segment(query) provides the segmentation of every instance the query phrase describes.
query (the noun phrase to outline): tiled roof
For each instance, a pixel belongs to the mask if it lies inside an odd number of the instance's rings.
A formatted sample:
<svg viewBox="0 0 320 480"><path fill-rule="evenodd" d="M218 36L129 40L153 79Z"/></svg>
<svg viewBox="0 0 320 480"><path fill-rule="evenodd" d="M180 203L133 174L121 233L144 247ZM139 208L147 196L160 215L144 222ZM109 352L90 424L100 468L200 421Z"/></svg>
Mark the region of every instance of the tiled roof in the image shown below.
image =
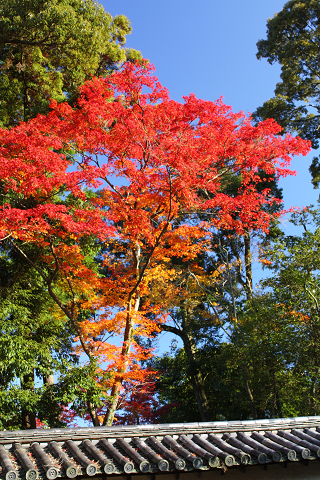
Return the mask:
<svg viewBox="0 0 320 480"><path fill-rule="evenodd" d="M320 417L303 417L299 418L230 422L219 422L130 426L102 427L7 431L0 432L0 461L2 468L0 477L9 480L24 479L28 480L45 479L53 480L58 477L74 478L81 475L92 476L104 474L111 475L131 475L145 473L159 474L167 472L177 472L197 470L223 469L239 465L255 465L291 461L314 460L320 457Z"/></svg>

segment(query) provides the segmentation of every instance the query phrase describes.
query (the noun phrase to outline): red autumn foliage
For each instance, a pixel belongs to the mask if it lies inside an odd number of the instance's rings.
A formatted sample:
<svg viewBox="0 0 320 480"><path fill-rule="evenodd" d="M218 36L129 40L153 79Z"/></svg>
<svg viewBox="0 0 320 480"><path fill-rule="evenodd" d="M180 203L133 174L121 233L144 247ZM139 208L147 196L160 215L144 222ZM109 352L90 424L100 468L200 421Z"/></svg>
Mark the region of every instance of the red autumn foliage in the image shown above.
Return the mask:
<svg viewBox="0 0 320 480"><path fill-rule="evenodd" d="M177 402L161 406L160 405L155 396L155 382L152 381L138 386L133 390L129 384L126 392L126 385L124 385L124 389L125 393L118 407L120 410L116 415L116 424L132 425L161 423L163 418L174 406L178 406Z"/></svg>

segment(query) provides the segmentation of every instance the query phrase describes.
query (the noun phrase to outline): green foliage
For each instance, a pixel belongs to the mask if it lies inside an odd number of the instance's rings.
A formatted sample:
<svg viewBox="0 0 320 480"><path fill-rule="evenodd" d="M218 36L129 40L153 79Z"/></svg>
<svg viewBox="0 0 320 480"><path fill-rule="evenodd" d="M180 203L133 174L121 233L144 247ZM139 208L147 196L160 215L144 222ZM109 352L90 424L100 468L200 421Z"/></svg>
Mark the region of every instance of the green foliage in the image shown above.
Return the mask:
<svg viewBox="0 0 320 480"><path fill-rule="evenodd" d="M105 395L99 383L105 380L106 376L102 377L97 374L98 368L98 364L95 359L91 359L90 363L86 365L78 366L69 369L60 379L57 392L61 404L67 405L71 403L70 407L80 418L86 415L88 411L88 403L92 404L95 408L102 406L105 399Z"/></svg>
<svg viewBox="0 0 320 480"><path fill-rule="evenodd" d="M278 303L278 299L274 292L267 292L255 293L252 299L244 304L238 318L238 322L234 327L232 341L239 355L239 360L245 358L247 370L246 375L252 392L257 418L270 418L297 415L306 415L310 414L300 379L300 374L297 366L299 359L299 354L303 351L304 345L303 336L304 332L297 320L288 315L288 305Z"/></svg>
<svg viewBox="0 0 320 480"><path fill-rule="evenodd" d="M258 108L254 115L256 119L274 118L286 131L295 131L301 136L311 140L314 148L318 147L319 132L320 96L318 85L319 79L320 51L319 47L320 33L319 19L320 15L320 3L316 0L291 0L284 5L283 9L267 22L267 40L260 40L257 44L258 50L257 59L266 58L270 64L277 62L281 65L281 81L277 84L274 97L264 103L262 107Z"/></svg>
<svg viewBox="0 0 320 480"><path fill-rule="evenodd" d="M250 406L246 400L245 391L242 385L241 369L236 361L236 352L233 344L224 342L219 345L202 348L197 351L197 357L201 365L201 372L205 380L205 388L213 421L245 419L250 417ZM158 369L160 377L156 387L161 404L171 404L168 412L161 418L161 422L187 422L202 421L195 398L191 382L189 362L183 348L154 360L152 367Z"/></svg>
<svg viewBox="0 0 320 480"><path fill-rule="evenodd" d="M123 15L113 17L104 11L103 7L93 0L2 0L0 8L0 126L7 127L18 121L29 119L39 113L47 113L50 98L60 101L68 99L72 104L77 96L79 86L92 75L103 76L127 59L141 59L139 52L122 48L125 43L126 37L131 31L130 21Z"/></svg>
<svg viewBox="0 0 320 480"><path fill-rule="evenodd" d="M237 320L229 323L223 342L216 334L212 339L194 335L198 347L196 351L197 366L200 370L213 420L222 419L268 418L313 415L320 415L320 393L319 389L320 361L320 217L318 208L309 208L293 215L291 220L294 225L303 229L303 234L294 236L276 235L266 237L261 252L261 259L272 274L261 282L260 290L254 291L252 296L237 305ZM163 421L201 421L192 386L192 367L185 350L181 349L156 360L152 366L160 371L160 378L157 386L160 402L165 405L172 404L168 413L163 417ZM198 321L201 325L201 312L195 309L193 313L199 316Z"/></svg>
<svg viewBox="0 0 320 480"><path fill-rule="evenodd" d="M23 427L23 412L37 412L41 410L51 426L61 425L58 420L60 409L58 399L48 395L49 390L53 387L44 383L41 388L35 388L35 382L42 385L44 379L58 372L65 371L68 367L77 363L77 359L71 352L73 333L65 319L58 313L57 309L46 292L38 275L33 271L12 252L8 253L3 251L0 260L0 296L2 308L0 314L0 428L13 429Z"/></svg>
<svg viewBox="0 0 320 480"><path fill-rule="evenodd" d="M263 283L267 288L271 288L278 303L286 307L287 321L295 323L299 333L299 343L297 339L296 355L298 356L295 368L305 386L305 393L307 397L306 404L312 412L319 412L320 406L319 390L320 358L320 311L319 307L320 287L320 272L319 268L320 254L320 224L319 209L310 208L293 215L291 223L304 229L303 235L285 237L268 248L264 254L270 263L269 267L273 272L272 280L267 280Z"/></svg>
<svg viewBox="0 0 320 480"><path fill-rule="evenodd" d="M197 358L200 366L210 410L213 420L253 419L252 404L256 418L268 418L313 415L318 415L320 411L319 373L319 341L314 336L320 325L318 321L311 324L307 318L304 322L304 315L296 315L289 302L279 304L275 292L257 293L251 301L246 301L232 330L232 334L228 343L224 342L208 345L197 350ZM156 387L161 404L171 407L161 419L162 422L184 422L201 421L192 386L190 366L184 349L180 349L153 361L152 367L159 370L160 377ZM251 406L246 386L248 386L252 395Z"/></svg>

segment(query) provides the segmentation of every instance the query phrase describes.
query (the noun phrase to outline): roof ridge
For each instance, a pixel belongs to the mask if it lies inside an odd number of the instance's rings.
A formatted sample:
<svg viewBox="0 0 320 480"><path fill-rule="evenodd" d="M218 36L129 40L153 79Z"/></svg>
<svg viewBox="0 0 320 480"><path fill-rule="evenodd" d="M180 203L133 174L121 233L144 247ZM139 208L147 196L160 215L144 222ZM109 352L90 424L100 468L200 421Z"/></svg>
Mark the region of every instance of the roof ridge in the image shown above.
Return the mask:
<svg viewBox="0 0 320 480"><path fill-rule="evenodd" d="M66 438L80 440L86 438L100 438L103 436L112 438L142 436L190 433L190 434L212 432L219 433L239 431L270 430L274 430L286 428L306 428L310 426L320 426L320 416L307 416L305 417L277 418L273 419L250 420L205 422L182 423L160 424L134 425L118 425L114 426L57 428L10 431L0 431L0 443L11 443L17 441L40 441L44 442L54 440L62 441Z"/></svg>

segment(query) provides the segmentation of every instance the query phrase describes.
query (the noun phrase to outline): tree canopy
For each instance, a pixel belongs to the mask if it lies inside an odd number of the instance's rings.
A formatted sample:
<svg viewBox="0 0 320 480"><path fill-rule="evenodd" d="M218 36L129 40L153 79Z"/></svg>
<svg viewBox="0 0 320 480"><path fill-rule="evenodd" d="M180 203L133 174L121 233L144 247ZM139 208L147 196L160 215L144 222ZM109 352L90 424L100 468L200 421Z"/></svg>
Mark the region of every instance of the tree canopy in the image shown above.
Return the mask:
<svg viewBox="0 0 320 480"><path fill-rule="evenodd" d="M112 422L123 382L141 378L142 371L137 362L147 355L133 338L153 334L163 314L161 305L148 302L151 289L158 277L170 275L170 258L175 257L190 260L207 247L211 227L232 229L239 233L254 229L267 230L271 216L262 206L277 202L268 188L258 192L256 187L261 181L258 170L277 176L289 174L290 154L306 154L309 148L308 142L290 136L278 137L279 127L274 121L266 121L254 127L242 113L235 114L220 101L212 102L200 100L191 95L181 103L171 100L166 89L162 87L152 73L153 66L128 63L120 70L107 77L87 81L80 90L80 97L74 108L67 103L51 102L52 111L46 116L41 115L10 130L1 130L1 161L4 166L1 179L5 193L0 215L1 237L35 269L53 300L70 320L89 361L109 365L101 383L102 396L111 394L113 400L108 405L103 422L108 424ZM84 254L85 242L92 237L105 244L106 248L101 258L105 275L98 273ZM239 176L239 188L232 196L221 190L222 178L230 174ZM117 347L104 340L105 335L122 335L122 347ZM31 258L26 248L29 244L41 249L38 259ZM92 421L98 425L97 405L90 401ZM194 214L211 210L210 220L205 221ZM99 193L90 192L86 188L100 188ZM187 220L177 223L182 214ZM87 320L83 315L83 310L88 312Z"/></svg>
<svg viewBox="0 0 320 480"><path fill-rule="evenodd" d="M320 51L319 47L320 33L319 21L320 11L319 1L314 0L290 0L284 5L283 9L267 22L267 40L260 40L257 44L258 50L257 59L266 58L270 64L277 62L281 65L281 81L277 84L274 97L264 103L262 107L258 108L255 114L256 118L275 118L277 122L287 130L296 131L300 135L311 140L314 147L318 147L320 102L318 87L320 73L319 66Z"/></svg>
<svg viewBox="0 0 320 480"><path fill-rule="evenodd" d="M320 9L318 0L290 0L284 5L283 9L267 22L267 40L260 40L257 44L258 50L257 59L266 58L271 65L276 62L281 65L281 81L276 85L275 96L265 102L254 114L254 119L259 120L273 117L286 131L296 132L302 137L311 140L313 148L318 148L320 135L320 100L318 87L320 75L319 65L320 57L320 29L319 25ZM318 188L320 176L319 158L315 156L310 167L313 185Z"/></svg>
<svg viewBox="0 0 320 480"><path fill-rule="evenodd" d="M105 75L128 58L137 59L141 57L138 51L122 48L131 29L130 22L123 14L113 18L102 6L92 0L2 0L0 8L0 124L5 127L11 126L20 121L30 119L38 113L48 112L50 98L60 101L67 99L72 103L77 98L79 86L93 75Z"/></svg>

